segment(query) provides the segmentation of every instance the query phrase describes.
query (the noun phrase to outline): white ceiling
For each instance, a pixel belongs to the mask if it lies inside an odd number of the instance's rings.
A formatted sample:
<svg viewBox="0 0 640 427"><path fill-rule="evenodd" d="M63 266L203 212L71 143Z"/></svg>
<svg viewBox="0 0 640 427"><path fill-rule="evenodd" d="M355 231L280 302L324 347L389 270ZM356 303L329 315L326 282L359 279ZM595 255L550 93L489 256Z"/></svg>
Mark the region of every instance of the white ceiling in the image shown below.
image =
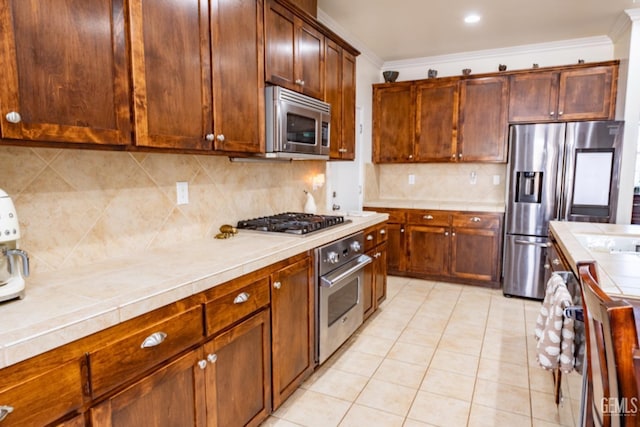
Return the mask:
<svg viewBox="0 0 640 427"><path fill-rule="evenodd" d="M625 16L624 10L640 7L640 0L419 0L317 0L319 9L364 45L384 62L507 47L566 40L588 37L609 35ZM477 24L469 25L463 22L464 15L474 12L482 16L482 20Z"/></svg>

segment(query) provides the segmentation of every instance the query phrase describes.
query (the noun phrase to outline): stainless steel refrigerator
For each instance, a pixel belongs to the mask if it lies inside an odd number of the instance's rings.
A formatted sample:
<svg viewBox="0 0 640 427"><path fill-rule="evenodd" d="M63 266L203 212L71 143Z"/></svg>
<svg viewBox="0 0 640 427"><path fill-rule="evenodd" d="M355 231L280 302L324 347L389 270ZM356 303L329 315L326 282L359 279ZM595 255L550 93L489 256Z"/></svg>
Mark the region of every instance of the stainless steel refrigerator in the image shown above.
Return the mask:
<svg viewBox="0 0 640 427"><path fill-rule="evenodd" d="M607 121L511 125L509 137L509 153L503 279L503 294L539 299L544 298L546 249L549 245L548 238L548 225L550 220L597 222L615 222L618 191L623 122Z"/></svg>

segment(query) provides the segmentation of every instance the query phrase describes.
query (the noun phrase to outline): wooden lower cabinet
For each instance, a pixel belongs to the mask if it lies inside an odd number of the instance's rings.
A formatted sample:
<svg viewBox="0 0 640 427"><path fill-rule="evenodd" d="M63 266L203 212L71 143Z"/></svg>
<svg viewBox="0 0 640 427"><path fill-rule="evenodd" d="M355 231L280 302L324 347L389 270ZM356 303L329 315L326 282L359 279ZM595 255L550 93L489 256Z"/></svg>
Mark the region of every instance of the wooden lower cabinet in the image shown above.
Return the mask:
<svg viewBox="0 0 640 427"><path fill-rule="evenodd" d="M365 237L365 254L374 259L371 263L365 266L363 284L363 300L364 318L365 320L375 312L381 303L386 299L387 277L387 245L388 227L386 223L380 226L372 227L364 231Z"/></svg>
<svg viewBox="0 0 640 427"><path fill-rule="evenodd" d="M141 426L145 425L158 427L189 426L206 426L206 403L204 371L207 367L208 362L204 359L202 349L198 349L190 352L169 363L94 407L90 411L91 427L114 426Z"/></svg>
<svg viewBox="0 0 640 427"><path fill-rule="evenodd" d="M439 280L493 287L499 287L501 279L502 236L503 213L433 210L405 209L395 208L391 209L372 208L372 210L389 213L391 220L403 222L387 223L388 236L386 253L388 274Z"/></svg>
<svg viewBox="0 0 640 427"><path fill-rule="evenodd" d="M313 282L311 278L311 258L305 258L271 275L272 368L273 402L274 409L279 407L313 371L315 362L314 353L315 344L314 333L314 295Z"/></svg>
<svg viewBox="0 0 640 427"><path fill-rule="evenodd" d="M270 330L270 309L264 309L238 325L214 338L204 345L204 351L210 364L205 370L207 410L207 426L224 427L258 426L271 412L271 353Z"/></svg>

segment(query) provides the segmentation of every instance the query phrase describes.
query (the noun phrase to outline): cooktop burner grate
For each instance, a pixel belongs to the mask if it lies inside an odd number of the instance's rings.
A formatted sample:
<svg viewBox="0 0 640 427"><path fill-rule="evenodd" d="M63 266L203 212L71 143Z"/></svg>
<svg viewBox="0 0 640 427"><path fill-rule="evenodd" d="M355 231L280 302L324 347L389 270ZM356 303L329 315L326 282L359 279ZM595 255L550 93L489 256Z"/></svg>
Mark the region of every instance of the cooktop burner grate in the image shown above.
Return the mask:
<svg viewBox="0 0 640 427"><path fill-rule="evenodd" d="M246 220L238 221L237 228L241 229L271 232L281 232L302 235L321 230L345 223L344 216L323 215L291 212L286 212L269 216Z"/></svg>

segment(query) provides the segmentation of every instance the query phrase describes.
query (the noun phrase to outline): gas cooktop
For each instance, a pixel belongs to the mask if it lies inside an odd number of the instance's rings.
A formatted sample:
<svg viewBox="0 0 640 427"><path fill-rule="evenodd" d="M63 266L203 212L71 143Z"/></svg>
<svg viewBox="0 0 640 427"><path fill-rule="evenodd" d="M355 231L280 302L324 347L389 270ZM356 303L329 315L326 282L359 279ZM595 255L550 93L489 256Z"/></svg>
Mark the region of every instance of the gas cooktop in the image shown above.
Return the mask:
<svg viewBox="0 0 640 427"><path fill-rule="evenodd" d="M298 235L304 235L331 227L350 222L350 220L345 220L343 216L322 215L314 214L290 212L286 212L269 216L246 220L238 221L237 228L242 229L269 232L280 232Z"/></svg>

